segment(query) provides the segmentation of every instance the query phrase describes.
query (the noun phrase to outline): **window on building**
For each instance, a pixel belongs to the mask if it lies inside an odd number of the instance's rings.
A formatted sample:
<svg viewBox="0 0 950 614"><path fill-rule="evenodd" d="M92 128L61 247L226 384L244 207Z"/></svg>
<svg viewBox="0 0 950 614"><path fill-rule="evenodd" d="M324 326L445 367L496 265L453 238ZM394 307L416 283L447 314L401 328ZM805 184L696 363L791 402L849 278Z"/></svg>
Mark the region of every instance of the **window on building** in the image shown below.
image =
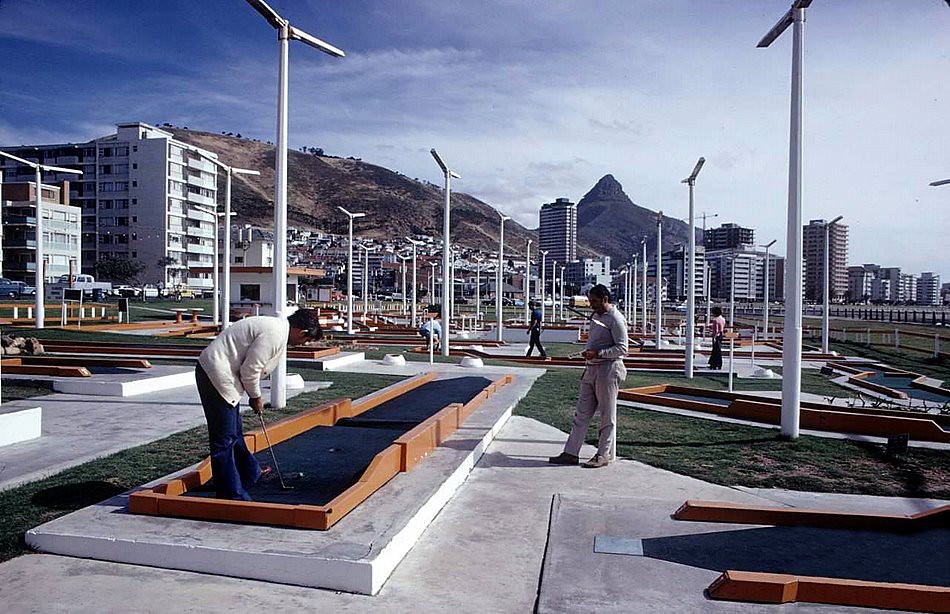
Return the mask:
<svg viewBox="0 0 950 614"><path fill-rule="evenodd" d="M139 151L138 150L137 144L132 146L132 151L135 152Z"/></svg>
<svg viewBox="0 0 950 614"><path fill-rule="evenodd" d="M134 205L138 204L137 202L137 198L133 198L132 200L132 204Z"/></svg>
<svg viewBox="0 0 950 614"><path fill-rule="evenodd" d="M137 163L132 163L132 169L137 171L138 167ZM135 149L137 149L136 147Z"/></svg>
<svg viewBox="0 0 950 614"><path fill-rule="evenodd" d="M127 191L128 189L128 182L115 182L115 191Z"/></svg>
<svg viewBox="0 0 950 614"><path fill-rule="evenodd" d="M244 256L234 256L234 263L237 264L243 264L244 262Z"/></svg>
<svg viewBox="0 0 950 614"><path fill-rule="evenodd" d="M132 187L137 187L137 181L133 180L132 183Z"/></svg>
<svg viewBox="0 0 950 614"><path fill-rule="evenodd" d="M137 223L137 216L132 216L132 223Z"/></svg>
<svg viewBox="0 0 950 614"><path fill-rule="evenodd" d="M111 192L115 191L115 184L112 182L100 182L99 187L99 192Z"/></svg>
<svg viewBox="0 0 950 614"><path fill-rule="evenodd" d="M132 258L137 258L137 251L132 250Z"/></svg>
<svg viewBox="0 0 950 614"><path fill-rule="evenodd" d="M260 301L260 284L240 284L240 300L255 301Z"/></svg>

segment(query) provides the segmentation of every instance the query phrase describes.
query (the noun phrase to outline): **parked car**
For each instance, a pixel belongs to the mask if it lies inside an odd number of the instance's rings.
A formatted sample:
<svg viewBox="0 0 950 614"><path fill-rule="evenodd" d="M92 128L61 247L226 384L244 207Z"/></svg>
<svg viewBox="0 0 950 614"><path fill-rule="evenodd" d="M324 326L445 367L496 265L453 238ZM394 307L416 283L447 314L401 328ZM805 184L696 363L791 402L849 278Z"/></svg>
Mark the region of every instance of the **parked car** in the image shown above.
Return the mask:
<svg viewBox="0 0 950 614"><path fill-rule="evenodd" d="M4 278L0 278L0 297L13 298L18 298L20 295L20 287L17 282Z"/></svg>
<svg viewBox="0 0 950 614"><path fill-rule="evenodd" d="M141 296L141 289L126 285L121 285L113 288L112 292L114 296L118 296L124 298L135 298Z"/></svg>
<svg viewBox="0 0 950 614"><path fill-rule="evenodd" d="M36 292L35 287L28 285L24 282L20 281L13 282L18 285L20 289L20 296L35 296Z"/></svg>
<svg viewBox="0 0 950 614"><path fill-rule="evenodd" d="M156 299L160 296L159 288L152 284L147 284L142 288L142 292L144 292L144 299Z"/></svg>

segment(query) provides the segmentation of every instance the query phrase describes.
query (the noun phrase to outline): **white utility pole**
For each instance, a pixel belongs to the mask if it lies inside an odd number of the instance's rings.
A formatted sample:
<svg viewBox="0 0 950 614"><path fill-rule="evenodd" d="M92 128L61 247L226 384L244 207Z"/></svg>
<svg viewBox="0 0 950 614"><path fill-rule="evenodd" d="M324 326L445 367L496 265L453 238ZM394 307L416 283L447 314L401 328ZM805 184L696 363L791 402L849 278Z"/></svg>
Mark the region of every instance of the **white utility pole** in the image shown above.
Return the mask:
<svg viewBox="0 0 950 614"><path fill-rule="evenodd" d="M279 45L279 57L275 185L274 242L274 262L273 273L274 295L273 299L275 316L282 317L287 301L287 170L288 62L289 40L298 40L323 52L336 57L345 57L343 51L293 26L262 0L245 0L278 31ZM284 351L271 375L271 404L273 408L280 409L286 406L286 351Z"/></svg>
<svg viewBox="0 0 950 614"><path fill-rule="evenodd" d="M632 267L633 273L633 285L631 294L632 314L630 328L631 333L635 332L637 320L637 299L638 277L638 271L639 265L638 260L638 256L634 254Z"/></svg>
<svg viewBox="0 0 950 614"><path fill-rule="evenodd" d="M220 294L221 296L219 273L220 264L219 261L219 253L217 248L219 241L218 231L219 225L219 218L225 214L212 208L195 205L194 208L199 211L206 213L214 217L213 241L215 246L213 257L213 271L212 275L213 293L212 319L215 326L220 325Z"/></svg>
<svg viewBox="0 0 950 614"><path fill-rule="evenodd" d="M402 314L404 317L407 313L407 268L406 261L412 257L396 253L397 257L401 260L402 278Z"/></svg>
<svg viewBox="0 0 950 614"><path fill-rule="evenodd" d="M530 266L530 259L532 239L527 239L526 246L526 254L525 277L523 285L524 289L524 317L526 325L528 325L530 318Z"/></svg>
<svg viewBox="0 0 950 614"><path fill-rule="evenodd" d="M770 273L770 259L769 250L776 240L772 240L770 243L761 246L765 248L765 264L763 294L763 337L767 342L769 331L769 295Z"/></svg>
<svg viewBox="0 0 950 614"><path fill-rule="evenodd" d="M688 285L687 294L687 318L685 353L685 376L689 379L693 379L694 363L695 315L695 253L696 249L695 238L694 189L697 176L705 162L704 157L700 157L690 175L681 182L688 184L689 202L689 216L688 257L687 262L688 270L687 281Z"/></svg>
<svg viewBox="0 0 950 614"><path fill-rule="evenodd" d="M224 216L225 220L223 254L224 265L223 270L223 287L221 293L221 324L222 330L230 326L230 296L231 242L231 218L237 214L231 212L231 198L232 174L260 176L259 171L233 167L222 163L216 158L209 156L202 150L195 148L191 150L226 172L225 193L225 205ZM218 249L218 242L216 238L215 243L216 254ZM217 282L214 287L218 287Z"/></svg>
<svg viewBox="0 0 950 614"><path fill-rule="evenodd" d="M412 292L411 315L411 321L412 327L416 327L417 325L417 246L423 244L422 242L418 242L407 236L406 239L412 246Z"/></svg>
<svg viewBox="0 0 950 614"><path fill-rule="evenodd" d="M480 316L480 266L483 258L479 256L474 258L476 265L475 294L475 330L478 330L478 324Z"/></svg>
<svg viewBox="0 0 950 614"><path fill-rule="evenodd" d="M375 251L376 247L370 247L360 244L359 248L365 251L363 272L363 300L364 306L363 321L365 325L368 321L369 309L369 285L370 269L369 256L370 252Z"/></svg>
<svg viewBox="0 0 950 614"><path fill-rule="evenodd" d="M556 307L557 296L556 289L556 279L557 261L552 258L551 282L552 286L552 294L551 317L550 319L553 324L557 316Z"/></svg>
<svg viewBox="0 0 950 614"><path fill-rule="evenodd" d="M840 215L824 225L824 261L823 284L823 309L822 332L822 352L826 354L829 352L829 329L830 285L830 230L833 225L840 221L844 217Z"/></svg>
<svg viewBox="0 0 950 614"><path fill-rule="evenodd" d="M565 296L564 276L565 272L566 266L562 266L560 270L559 282L560 288L560 302L559 306L560 314L560 321L565 322L564 302Z"/></svg>
<svg viewBox="0 0 950 614"><path fill-rule="evenodd" d="M449 169L433 147L430 152L444 174L444 200L443 223L443 252L442 263L443 285L441 301L442 309L442 333L441 354L445 357L449 356L449 344L451 320L451 289L454 284L451 273L450 264L450 208L451 178L460 178L459 174Z"/></svg>
<svg viewBox="0 0 950 614"><path fill-rule="evenodd" d="M499 250L498 255L498 268L496 280L496 297L497 341L503 342L503 299L502 301L503 289L504 255L504 222L511 219L511 217L500 214L500 220Z"/></svg>
<svg viewBox="0 0 950 614"><path fill-rule="evenodd" d="M729 261L731 262L730 283L730 296L729 319L729 326L731 330L735 331L734 315L735 295L735 278L736 258L734 257Z"/></svg>
<svg viewBox="0 0 950 614"><path fill-rule="evenodd" d="M642 321L643 334L646 335L648 318L647 317L647 294L648 286L647 282L648 270L647 247L647 240L645 236L641 240L643 269L642 302L642 314L641 323Z"/></svg>
<svg viewBox="0 0 950 614"><path fill-rule="evenodd" d="M31 167L35 170L35 182L36 186L34 203L36 220L35 225L35 292L34 313L36 329L43 329L45 321L45 263L43 227L44 223L42 203L42 171L83 175L82 171L35 163L2 151L0 151L0 155Z"/></svg>
<svg viewBox="0 0 950 614"><path fill-rule="evenodd" d="M662 306L662 222L663 214L661 210L657 216L657 229L655 291L655 319L656 323L655 338L655 344L657 350L661 349L662 332L661 328Z"/></svg>
<svg viewBox="0 0 950 614"><path fill-rule="evenodd" d="M539 282L540 280L541 313L541 321L544 322L545 318L546 287L546 256L549 252L549 250L539 250L539 252L542 256L541 272Z"/></svg>
<svg viewBox="0 0 950 614"><path fill-rule="evenodd" d="M785 306L783 345L782 399L781 436L788 439L795 439L799 436L801 383L802 319L802 180L802 133L803 31L806 9L813 0L794 0L792 6L758 44L760 48L767 47L791 25L793 29L791 83L788 201L786 249Z"/></svg>
<svg viewBox="0 0 950 614"><path fill-rule="evenodd" d="M357 213L352 213L342 207L336 207L348 217L348 248L347 281L347 333L352 334L356 333L353 327L353 311L354 307L353 296L353 270L354 266L353 255L353 227L354 219L358 218L365 217L366 213L361 212Z"/></svg>

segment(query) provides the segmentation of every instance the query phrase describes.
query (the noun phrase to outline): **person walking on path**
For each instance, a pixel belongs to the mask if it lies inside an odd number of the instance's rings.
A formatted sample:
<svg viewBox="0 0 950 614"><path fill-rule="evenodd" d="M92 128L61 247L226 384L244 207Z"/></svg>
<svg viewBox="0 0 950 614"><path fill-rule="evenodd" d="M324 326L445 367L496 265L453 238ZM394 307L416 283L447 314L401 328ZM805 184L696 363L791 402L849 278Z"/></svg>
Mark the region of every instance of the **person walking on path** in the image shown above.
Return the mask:
<svg viewBox="0 0 950 614"><path fill-rule="evenodd" d="M541 342L540 337L542 329L542 315L537 302L533 301L530 303L531 309L530 323L528 331L529 337L529 346L527 352L528 357L532 356L534 348L537 347L542 358L546 358L547 354Z"/></svg>
<svg viewBox="0 0 950 614"><path fill-rule="evenodd" d="M222 332L201 352L196 370L197 387L208 425L211 466L217 498L251 501L247 489L262 476L262 469L245 444L239 405L242 394L246 392L249 398L249 406L260 416L264 408L260 380L274 369L289 345L299 345L310 339L320 339L322 334L316 310L300 309L287 318L268 316L254 316L238 320Z"/></svg>
<svg viewBox="0 0 950 614"><path fill-rule="evenodd" d="M628 341L626 321L620 311L610 303L610 293L606 286L599 284L589 289L588 296L593 312L591 317L587 343L582 354L587 364L582 378L571 432L561 455L549 458L550 463L560 465L579 465L579 454L587 432L588 426L595 412L599 413L600 418L598 448L596 454L582 466L589 468L606 467L614 453L617 396L619 388L626 378L626 370L623 360L628 348Z"/></svg>
<svg viewBox="0 0 950 614"><path fill-rule="evenodd" d="M721 370L723 363L722 350L726 321L722 314L722 309L719 307L713 307L710 312L714 316L711 322L712 350L708 365L710 370Z"/></svg>

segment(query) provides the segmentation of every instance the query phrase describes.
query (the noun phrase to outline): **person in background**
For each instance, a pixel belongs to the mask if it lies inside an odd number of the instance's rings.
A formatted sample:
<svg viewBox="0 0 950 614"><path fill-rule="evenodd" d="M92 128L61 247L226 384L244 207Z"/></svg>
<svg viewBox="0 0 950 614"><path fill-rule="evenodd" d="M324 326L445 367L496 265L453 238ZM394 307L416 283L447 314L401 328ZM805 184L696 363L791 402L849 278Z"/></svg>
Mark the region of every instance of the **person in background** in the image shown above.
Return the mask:
<svg viewBox="0 0 950 614"><path fill-rule="evenodd" d="M587 432L588 426L595 412L600 414L598 448L596 454L584 464L584 468L599 468L608 465L613 451L618 389L627 377L623 359L629 349L626 323L622 313L610 303L609 289L600 283L588 290L588 296L593 313L591 317L588 338L583 356L587 364L582 379L571 432L562 453L558 456L549 458L550 463L560 465L579 465L579 454Z"/></svg>
<svg viewBox="0 0 950 614"><path fill-rule="evenodd" d="M547 354L541 342L540 337L542 329L542 315L537 301L530 301L531 310L530 315L530 321L528 330L529 338L529 346L527 352L527 357L531 356L535 347L537 347L542 358L546 358Z"/></svg>
<svg viewBox="0 0 950 614"><path fill-rule="evenodd" d="M440 307L433 304L426 309L429 319L423 322L419 330L420 335L426 340L426 346L431 339L434 346L439 348L442 334L442 330L440 320Z"/></svg>
<svg viewBox="0 0 950 614"><path fill-rule="evenodd" d="M723 364L722 351L722 344L724 336L726 321L722 314L722 309L719 307L713 307L710 312L713 317L711 322L712 350L709 362L709 369L714 370L720 370Z"/></svg>
<svg viewBox="0 0 950 614"><path fill-rule="evenodd" d="M262 469L245 444L239 405L242 394L247 393L250 407L259 415L264 409L260 380L273 371L289 345L298 345L323 337L316 310L299 309L287 318L268 316L253 316L236 321L223 331L201 352L196 370L196 383L208 425L211 465L217 498L251 501L247 490L262 476Z"/></svg>

